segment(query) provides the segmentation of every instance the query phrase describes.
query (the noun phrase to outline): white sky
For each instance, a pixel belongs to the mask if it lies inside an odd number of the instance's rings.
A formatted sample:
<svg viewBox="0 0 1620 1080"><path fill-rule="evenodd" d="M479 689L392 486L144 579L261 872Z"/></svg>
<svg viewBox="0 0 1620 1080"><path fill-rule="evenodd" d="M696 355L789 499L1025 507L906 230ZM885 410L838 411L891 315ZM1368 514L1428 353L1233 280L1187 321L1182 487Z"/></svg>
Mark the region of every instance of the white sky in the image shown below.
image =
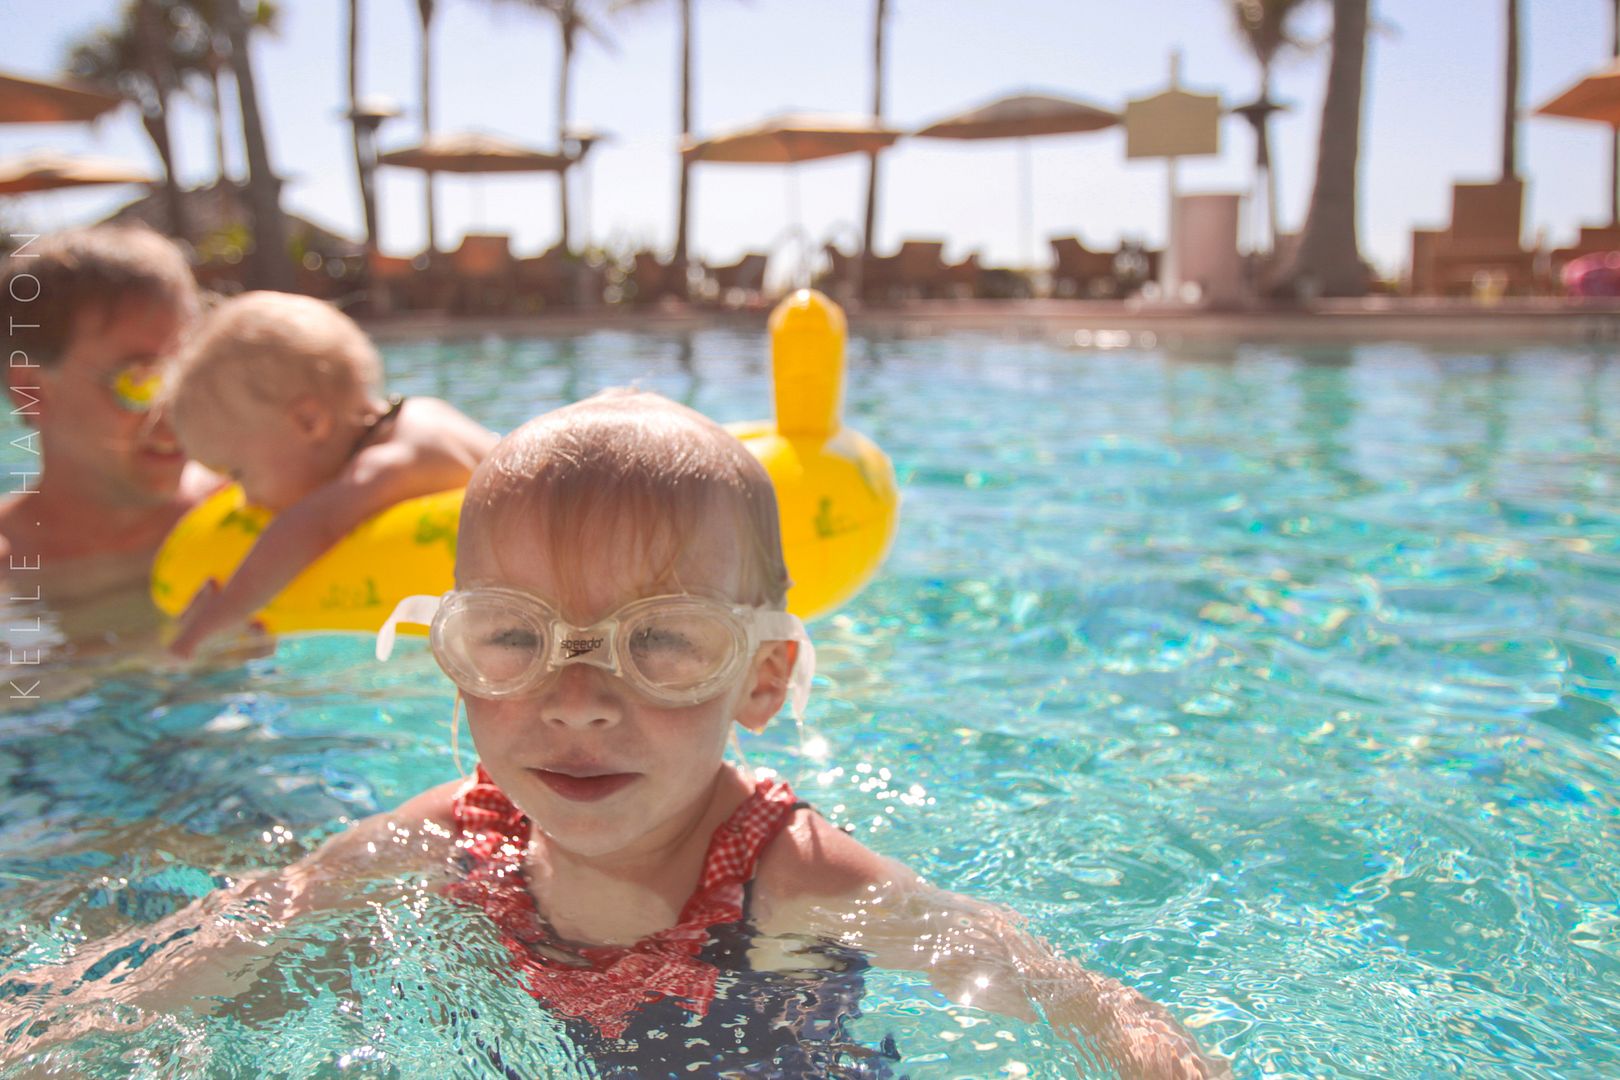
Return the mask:
<svg viewBox="0 0 1620 1080"><path fill-rule="evenodd" d="M1183 50L1183 85L1238 103L1253 98L1257 75L1231 29L1226 0L1138 0L1128 5L1076 0L891 0L887 119L904 129L1020 88L1051 89L1115 107L1164 85L1171 49ZM1375 0L1364 119L1361 230L1363 252L1388 272L1405 264L1410 228L1443 226L1454 179L1492 180L1498 169L1503 0ZM709 132L787 109L863 112L869 104L871 0L697 0L696 127ZM574 122L616 135L594 152L584 182L591 237L668 248L673 240L677 69L675 2L609 18L610 49L588 38L575 71ZM346 0L284 0L281 32L255 46L262 100L289 208L356 236L360 219L346 125L339 117L345 92ZM436 128L478 128L541 146L551 144L558 44L552 23L513 0L441 0L436 30ZM976 249L989 264L1020 262L1018 152L1015 143L915 140L887 154L879 222L880 251L906 238L945 238L951 258ZM1123 134L1112 131L1033 142L1034 243L1043 262L1047 236L1077 233L1091 246L1111 246L1125 235L1162 243L1166 220L1164 166L1124 160ZM1580 223L1604 223L1608 213L1607 128L1527 117L1521 128L1520 170L1530 181L1526 236L1567 243ZM750 250L788 251L789 180L781 167L722 165L697 168L691 242L695 252L720 261ZM1528 110L1607 59L1611 0L1529 0L1524 11L1522 102ZM523 255L550 247L556 236L555 178L542 176L439 180L439 241L451 246L464 231L507 231ZM382 130L384 148L416 138L417 24L415 0L364 0L363 91L392 97L409 111ZM1325 46L1282 62L1275 95L1296 106L1275 125L1284 228L1298 228L1308 202L1327 52ZM116 0L0 0L6 70L57 73L72 39L115 17ZM801 221L816 242L858 234L864 187L864 158L806 164L797 170ZM0 154L48 146L157 162L132 108L90 127L0 128ZM1223 125L1221 155L1182 163L1183 191L1244 191L1250 184L1253 149L1247 126L1234 118ZM49 227L92 219L130 197L127 189L33 195L0 207L0 221ZM421 180L413 171L386 169L380 187L385 251L410 254L423 246ZM178 109L179 169L191 183L212 177L212 140L199 102ZM1326 4L1303 24L1311 37L1326 38Z"/></svg>

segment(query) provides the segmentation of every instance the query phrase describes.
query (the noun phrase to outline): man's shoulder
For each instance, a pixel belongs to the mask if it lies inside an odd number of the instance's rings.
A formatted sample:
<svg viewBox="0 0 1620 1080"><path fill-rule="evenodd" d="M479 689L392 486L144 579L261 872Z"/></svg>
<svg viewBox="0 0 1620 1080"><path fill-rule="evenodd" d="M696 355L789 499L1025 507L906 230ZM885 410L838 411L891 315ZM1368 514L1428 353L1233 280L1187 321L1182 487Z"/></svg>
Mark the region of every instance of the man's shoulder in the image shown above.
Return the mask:
<svg viewBox="0 0 1620 1080"><path fill-rule="evenodd" d="M28 504L34 495L27 493L0 496L0 575L4 574L13 552L29 551L28 537L37 538L38 530L37 523L27 519Z"/></svg>

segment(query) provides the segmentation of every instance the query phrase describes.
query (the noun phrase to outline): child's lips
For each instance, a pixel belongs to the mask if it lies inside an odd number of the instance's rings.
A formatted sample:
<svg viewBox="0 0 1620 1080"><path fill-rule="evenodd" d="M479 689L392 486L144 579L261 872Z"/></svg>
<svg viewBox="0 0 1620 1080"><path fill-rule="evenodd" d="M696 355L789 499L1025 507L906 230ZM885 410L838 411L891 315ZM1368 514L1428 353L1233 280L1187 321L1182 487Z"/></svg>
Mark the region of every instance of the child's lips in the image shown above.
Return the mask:
<svg viewBox="0 0 1620 1080"><path fill-rule="evenodd" d="M639 777L638 773L602 771L565 767L559 770L535 769L529 770L556 793L572 801L583 802L593 802L607 797L621 790Z"/></svg>

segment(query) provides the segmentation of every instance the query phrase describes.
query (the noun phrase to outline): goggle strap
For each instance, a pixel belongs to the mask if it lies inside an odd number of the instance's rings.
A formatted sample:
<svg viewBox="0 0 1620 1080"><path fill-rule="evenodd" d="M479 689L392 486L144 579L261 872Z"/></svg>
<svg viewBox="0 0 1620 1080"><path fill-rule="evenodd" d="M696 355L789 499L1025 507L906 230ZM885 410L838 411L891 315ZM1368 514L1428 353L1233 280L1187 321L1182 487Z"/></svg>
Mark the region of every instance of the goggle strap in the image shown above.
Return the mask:
<svg viewBox="0 0 1620 1080"><path fill-rule="evenodd" d="M811 689L816 663L815 647L801 627L798 639L798 653L789 683L789 700L792 713L796 721L802 724Z"/></svg>
<svg viewBox="0 0 1620 1080"><path fill-rule="evenodd" d="M764 611L757 615L757 627L761 640L798 642L798 651L790 677L788 698L793 716L798 721L802 721L810 693L816 662L815 649L800 619L788 612Z"/></svg>
<svg viewBox="0 0 1620 1080"><path fill-rule="evenodd" d="M431 625L441 603L441 597L424 595L414 595L402 598L379 630L376 641L375 654L378 661L386 661L393 651L397 633L396 627L400 622L426 626Z"/></svg>

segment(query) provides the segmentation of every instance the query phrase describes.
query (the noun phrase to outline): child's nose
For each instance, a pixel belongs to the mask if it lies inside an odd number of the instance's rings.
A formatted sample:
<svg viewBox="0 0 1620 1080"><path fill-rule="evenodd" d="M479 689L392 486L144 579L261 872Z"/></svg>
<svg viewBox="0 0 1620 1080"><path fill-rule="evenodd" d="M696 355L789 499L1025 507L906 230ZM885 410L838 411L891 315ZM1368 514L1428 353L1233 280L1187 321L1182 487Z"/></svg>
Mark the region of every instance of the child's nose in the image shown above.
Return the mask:
<svg viewBox="0 0 1620 1080"><path fill-rule="evenodd" d="M542 700L542 720L549 724L584 727L603 727L617 723L622 714L623 700L617 680L611 673L592 665L575 663L563 666L555 675Z"/></svg>

